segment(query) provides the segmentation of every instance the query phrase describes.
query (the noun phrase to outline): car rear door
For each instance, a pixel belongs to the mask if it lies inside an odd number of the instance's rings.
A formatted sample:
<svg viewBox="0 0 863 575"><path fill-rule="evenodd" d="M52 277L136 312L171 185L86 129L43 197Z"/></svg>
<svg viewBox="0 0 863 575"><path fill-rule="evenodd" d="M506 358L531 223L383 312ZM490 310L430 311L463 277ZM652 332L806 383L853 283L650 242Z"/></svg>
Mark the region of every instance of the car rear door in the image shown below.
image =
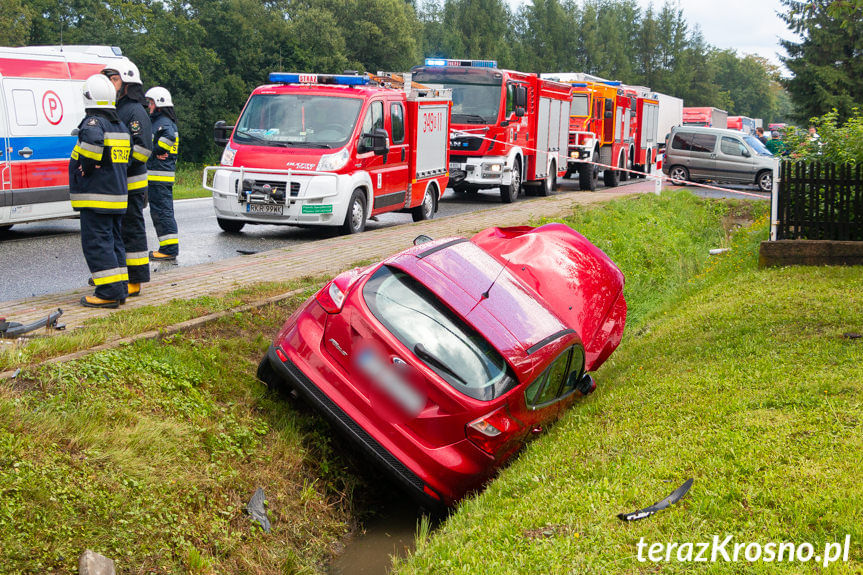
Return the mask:
<svg viewBox="0 0 863 575"><path fill-rule="evenodd" d="M690 174L693 179L711 179L715 178L716 159L717 136L712 134L704 134L695 132L692 136L692 140L690 154Z"/></svg>

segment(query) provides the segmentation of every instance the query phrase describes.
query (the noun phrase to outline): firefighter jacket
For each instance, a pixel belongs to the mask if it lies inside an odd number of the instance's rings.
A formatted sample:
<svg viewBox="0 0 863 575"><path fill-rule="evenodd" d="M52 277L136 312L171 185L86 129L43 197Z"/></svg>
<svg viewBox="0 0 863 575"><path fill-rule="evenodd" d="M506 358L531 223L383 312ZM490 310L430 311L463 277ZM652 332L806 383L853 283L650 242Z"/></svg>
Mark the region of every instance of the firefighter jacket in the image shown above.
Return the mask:
<svg viewBox="0 0 863 575"><path fill-rule="evenodd" d="M151 122L147 111L142 104L123 95L117 103L117 111L118 115L128 128L132 138L132 153L127 171L128 179L128 194L143 193L147 187L147 162L150 157L153 143Z"/></svg>
<svg viewBox="0 0 863 575"><path fill-rule="evenodd" d="M131 151L131 139L127 128L119 119L113 110L94 110L90 109L78 128L78 141L72 152L69 167L70 199L73 208L77 211L87 208L100 213L125 213L127 206L127 168Z"/></svg>
<svg viewBox="0 0 863 575"><path fill-rule="evenodd" d="M157 109L151 117L153 130L153 152L147 164L150 183L173 184L175 180L175 174L179 137L176 124L168 115L161 112ZM156 156L163 155L168 154L167 159L160 159Z"/></svg>

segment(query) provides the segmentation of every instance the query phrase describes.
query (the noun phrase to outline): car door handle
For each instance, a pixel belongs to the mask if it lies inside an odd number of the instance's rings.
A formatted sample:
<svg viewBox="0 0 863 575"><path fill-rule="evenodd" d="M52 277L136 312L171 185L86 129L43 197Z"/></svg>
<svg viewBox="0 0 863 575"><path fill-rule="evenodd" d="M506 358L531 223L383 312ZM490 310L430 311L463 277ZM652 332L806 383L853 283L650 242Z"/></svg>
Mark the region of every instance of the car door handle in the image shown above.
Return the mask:
<svg viewBox="0 0 863 575"><path fill-rule="evenodd" d="M28 147L25 147L18 151L19 156L21 156L25 158L29 158L33 153L33 150Z"/></svg>
<svg viewBox="0 0 863 575"><path fill-rule="evenodd" d="M404 146L401 150L401 161L404 162L405 160L405 150Z"/></svg>

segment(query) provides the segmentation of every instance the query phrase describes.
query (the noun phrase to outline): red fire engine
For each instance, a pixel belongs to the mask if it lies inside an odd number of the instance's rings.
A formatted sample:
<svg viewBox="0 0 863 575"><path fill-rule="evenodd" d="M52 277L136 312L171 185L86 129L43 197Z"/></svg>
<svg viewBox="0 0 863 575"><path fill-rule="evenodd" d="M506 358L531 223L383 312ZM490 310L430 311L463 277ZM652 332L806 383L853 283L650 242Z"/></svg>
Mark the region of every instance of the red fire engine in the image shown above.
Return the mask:
<svg viewBox="0 0 863 575"><path fill-rule="evenodd" d="M437 87L451 89L453 101L450 135L450 185L458 192L474 192L481 189L499 188L502 201L508 203L516 199L523 185L527 195L549 195L557 186L557 178L566 172L567 119L570 102L569 85L542 79L535 74L498 69L495 61L457 60L429 58L424 65L413 69L412 81L431 88Z"/></svg>
<svg viewBox="0 0 863 575"><path fill-rule="evenodd" d="M657 153L660 142L659 125L660 106L659 95L653 92L649 88L641 86L628 86L627 92L635 97L635 104L631 111L633 118L633 153L631 161L634 170L645 173L650 173L656 161Z"/></svg>
<svg viewBox="0 0 863 575"><path fill-rule="evenodd" d="M603 172L605 186L612 187L629 178L629 172L597 167L596 163L623 168L631 168L635 157L634 141L637 135L636 120L636 98L634 94L627 94L620 82L612 82L584 74L574 74L569 77L575 77L577 81L570 81L573 98L570 115L570 127L568 173L579 173L579 182L581 190L595 190L599 172Z"/></svg>
<svg viewBox="0 0 863 575"><path fill-rule="evenodd" d="M204 168L203 187L212 191L218 225L227 232L238 233L245 224L275 224L339 226L345 234L363 231L367 218L391 210L411 212L415 221L433 217L448 178L450 99L448 91L422 90L405 91L371 84L369 76L272 73L269 78L272 84L254 89L234 129L219 121L216 125L216 142L226 146L219 165Z"/></svg>

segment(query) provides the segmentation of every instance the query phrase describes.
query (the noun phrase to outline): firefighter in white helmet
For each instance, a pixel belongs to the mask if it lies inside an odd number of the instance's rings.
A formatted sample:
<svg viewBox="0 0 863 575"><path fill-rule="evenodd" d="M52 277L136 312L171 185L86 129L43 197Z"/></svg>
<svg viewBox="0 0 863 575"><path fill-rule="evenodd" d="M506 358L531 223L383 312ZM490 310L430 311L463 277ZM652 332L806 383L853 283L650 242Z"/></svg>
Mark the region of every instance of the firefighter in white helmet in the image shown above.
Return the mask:
<svg viewBox="0 0 863 575"><path fill-rule="evenodd" d="M176 117L171 96L168 90L162 87L153 87L145 93L148 103L153 130L153 153L147 165L148 170L151 217L156 231L159 244L158 250L152 251L151 256L153 260L175 260L179 252L178 230L173 209L173 193L179 137L176 122Z"/></svg>
<svg viewBox="0 0 863 575"><path fill-rule="evenodd" d="M105 68L102 72L114 85L117 95L117 112L121 120L126 124L132 139L132 155L128 164L127 177L129 204L123 222L122 234L126 250L126 262L129 276L128 295L134 297L140 294L142 283L150 282L150 274L145 221L143 215L143 211L147 204L147 169L146 164L152 151L152 130L140 75L137 67L130 61L123 59Z"/></svg>
<svg viewBox="0 0 863 575"><path fill-rule="evenodd" d="M126 255L121 235L122 220L127 208L127 167L131 152L131 139L127 128L120 120L115 109L115 88L104 75L98 74L86 79L82 90L86 116L78 127L78 141L72 153L69 165L70 198L73 209L80 212L82 250L95 286L95 295L82 297L81 302L83 306L115 308L127 298L127 271L125 263Z"/></svg>

